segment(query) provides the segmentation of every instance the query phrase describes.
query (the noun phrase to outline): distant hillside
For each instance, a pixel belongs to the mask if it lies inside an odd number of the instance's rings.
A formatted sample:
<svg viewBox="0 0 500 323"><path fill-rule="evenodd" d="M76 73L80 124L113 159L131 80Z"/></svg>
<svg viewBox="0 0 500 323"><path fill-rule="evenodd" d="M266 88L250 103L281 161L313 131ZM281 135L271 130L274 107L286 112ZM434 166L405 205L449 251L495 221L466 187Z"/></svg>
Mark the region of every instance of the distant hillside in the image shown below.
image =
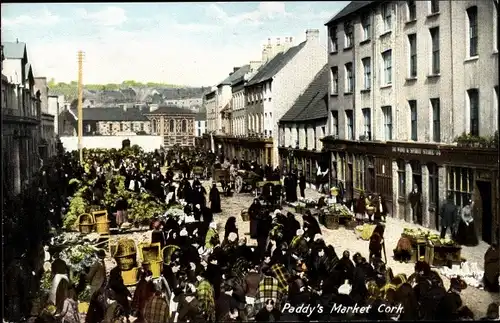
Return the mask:
<svg viewBox="0 0 500 323"><path fill-rule="evenodd" d="M84 90L94 91L97 93L104 91L118 91L130 88L139 89L155 89L160 92L164 99L172 100L197 97L202 97L206 87L197 88L171 84L151 82L145 83L138 82L131 80L124 81L120 84L116 84L112 83L108 84L84 84ZM68 83L61 82L57 83L52 79L48 82L49 92L50 95L64 95L67 100L70 101L77 98L78 85L76 81Z"/></svg>

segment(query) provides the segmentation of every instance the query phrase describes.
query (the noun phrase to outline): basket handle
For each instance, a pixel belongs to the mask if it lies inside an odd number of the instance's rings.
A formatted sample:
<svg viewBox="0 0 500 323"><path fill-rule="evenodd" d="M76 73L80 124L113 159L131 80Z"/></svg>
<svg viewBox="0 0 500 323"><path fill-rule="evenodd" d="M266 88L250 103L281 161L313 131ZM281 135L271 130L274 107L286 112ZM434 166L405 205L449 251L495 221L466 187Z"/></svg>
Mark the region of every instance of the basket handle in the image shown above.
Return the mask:
<svg viewBox="0 0 500 323"><path fill-rule="evenodd" d="M90 216L92 221L92 224L95 224L95 219L93 215L94 214L88 213L83 213L79 215L78 219L77 223L78 221L78 224L82 224L81 223L80 221L82 216L87 215L85 216Z"/></svg>

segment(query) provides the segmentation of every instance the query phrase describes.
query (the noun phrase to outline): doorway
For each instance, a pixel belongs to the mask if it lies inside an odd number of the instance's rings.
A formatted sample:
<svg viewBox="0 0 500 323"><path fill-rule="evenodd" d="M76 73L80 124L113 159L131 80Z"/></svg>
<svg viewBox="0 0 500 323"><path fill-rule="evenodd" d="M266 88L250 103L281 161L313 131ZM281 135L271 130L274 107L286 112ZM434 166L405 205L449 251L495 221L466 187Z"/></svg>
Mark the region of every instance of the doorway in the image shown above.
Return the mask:
<svg viewBox="0 0 500 323"><path fill-rule="evenodd" d="M348 166L346 180L346 200L349 201L353 199L354 197L353 178L353 165L352 163L348 163L347 166Z"/></svg>
<svg viewBox="0 0 500 323"><path fill-rule="evenodd" d="M412 192L415 185L417 186L419 194L420 194L420 201L421 202L417 203L416 208L413 212L415 212L414 216L417 223L418 224L422 225L423 223L423 212L421 200L422 190L422 167L419 161L410 161L410 163L412 171Z"/></svg>
<svg viewBox="0 0 500 323"><path fill-rule="evenodd" d="M492 233L493 229L492 226L493 222L492 209L492 187L491 182L481 181L476 181L480 197L479 214L477 215L481 216L479 223L480 227L476 229L480 232L480 233L484 242L491 244L492 240Z"/></svg>

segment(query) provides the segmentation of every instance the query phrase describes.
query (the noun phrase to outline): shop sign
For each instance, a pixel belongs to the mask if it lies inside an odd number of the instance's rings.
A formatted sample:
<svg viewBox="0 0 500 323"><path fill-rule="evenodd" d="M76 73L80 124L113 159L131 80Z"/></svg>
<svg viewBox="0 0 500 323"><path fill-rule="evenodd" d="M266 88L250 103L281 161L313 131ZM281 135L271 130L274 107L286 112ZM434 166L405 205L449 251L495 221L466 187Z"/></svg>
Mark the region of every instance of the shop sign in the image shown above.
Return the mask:
<svg viewBox="0 0 500 323"><path fill-rule="evenodd" d="M414 148L406 147L392 147L392 151L398 153L408 154L419 155L424 155L439 156L441 155L441 151L437 149Z"/></svg>

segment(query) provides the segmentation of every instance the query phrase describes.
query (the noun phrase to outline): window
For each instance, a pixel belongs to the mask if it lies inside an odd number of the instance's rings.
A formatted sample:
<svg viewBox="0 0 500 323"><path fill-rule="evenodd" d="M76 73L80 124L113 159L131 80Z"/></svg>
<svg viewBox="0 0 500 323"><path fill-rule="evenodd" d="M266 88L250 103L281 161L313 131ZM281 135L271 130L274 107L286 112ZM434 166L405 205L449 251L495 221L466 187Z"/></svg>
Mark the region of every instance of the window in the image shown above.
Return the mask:
<svg viewBox="0 0 500 323"><path fill-rule="evenodd" d="M338 136L339 134L339 112L337 111L332 111L332 136Z"/></svg>
<svg viewBox="0 0 500 323"><path fill-rule="evenodd" d="M408 17L408 21L412 21L416 20L416 4L414 0L408 0L407 3Z"/></svg>
<svg viewBox="0 0 500 323"><path fill-rule="evenodd" d="M313 127L313 148L316 149L317 147L317 140L316 133L316 129L317 128Z"/></svg>
<svg viewBox="0 0 500 323"><path fill-rule="evenodd" d="M187 122L186 120L182 120L181 128L181 132L186 133L187 131Z"/></svg>
<svg viewBox="0 0 500 323"><path fill-rule="evenodd" d="M440 142L440 99L438 98L433 98L429 101L431 102L433 121L432 130L432 137L434 142Z"/></svg>
<svg viewBox="0 0 500 323"><path fill-rule="evenodd" d="M468 201L473 191L473 170L469 168L453 167L448 168L448 193L452 193L454 197L454 201L457 206L463 207Z"/></svg>
<svg viewBox="0 0 500 323"><path fill-rule="evenodd" d="M140 124L140 131L144 131L144 124L142 121Z"/></svg>
<svg viewBox="0 0 500 323"><path fill-rule="evenodd" d="M355 174L354 183L354 187L359 190L364 190L365 188L364 182L365 184L364 177L365 172L364 165L364 159L362 155L359 156L354 156L354 168Z"/></svg>
<svg viewBox="0 0 500 323"><path fill-rule="evenodd" d="M410 34L409 36L408 34L409 54L409 69L410 67L409 73L409 77L413 78L417 76L417 42L416 34Z"/></svg>
<svg viewBox="0 0 500 323"><path fill-rule="evenodd" d="M345 63L346 82L345 89L344 93L351 93L353 92L354 84L353 71L352 67L352 63L347 63L346 65Z"/></svg>
<svg viewBox="0 0 500 323"><path fill-rule="evenodd" d="M289 132L289 146L292 146L293 144L293 135L292 128L290 127L288 128Z"/></svg>
<svg viewBox="0 0 500 323"><path fill-rule="evenodd" d="M132 121L130 124L130 130L133 131L134 129L134 124Z"/></svg>
<svg viewBox="0 0 500 323"><path fill-rule="evenodd" d="M201 137L201 129L199 129L197 130L198 134L198 137Z"/></svg>
<svg viewBox="0 0 500 323"><path fill-rule="evenodd" d="M331 81L332 79L331 88L331 94L338 94L338 66L337 68L336 66L331 68Z"/></svg>
<svg viewBox="0 0 500 323"><path fill-rule="evenodd" d="M363 33L363 37L362 41L369 40L371 37L371 18L369 14L366 14L362 16L361 21L362 29Z"/></svg>
<svg viewBox="0 0 500 323"><path fill-rule="evenodd" d="M382 107L382 110L384 118L384 136L386 141L392 140L392 108L389 106L384 106L386 107Z"/></svg>
<svg viewBox="0 0 500 323"><path fill-rule="evenodd" d="M468 43L469 49L469 57L473 57L478 55L478 18L477 14L478 14L477 8L478 7L474 6L467 9L468 22L469 28L468 35L469 45Z"/></svg>
<svg viewBox="0 0 500 323"><path fill-rule="evenodd" d="M408 102L410 110L411 118L411 140L416 141L418 140L417 129L418 131L417 124L417 101L415 100L409 100Z"/></svg>
<svg viewBox="0 0 500 323"><path fill-rule="evenodd" d="M348 48L352 47L353 43L353 27L352 22L345 22L344 25L345 40L345 44L344 49L348 49Z"/></svg>
<svg viewBox="0 0 500 323"><path fill-rule="evenodd" d="M384 26L384 31L390 31L392 27L392 15L391 4L389 3L385 3L387 4L383 4L382 9L382 15Z"/></svg>
<svg viewBox="0 0 500 323"><path fill-rule="evenodd" d="M429 188L428 186L429 192L428 190L429 198L429 203L430 205L435 207L438 203L438 193L439 183L438 170L438 166L434 163L430 163L426 166L428 167L429 179Z"/></svg>
<svg viewBox="0 0 500 323"><path fill-rule="evenodd" d="M432 45L432 74L436 75L440 73L440 48L439 31L439 27L435 27L430 29L431 41Z"/></svg>
<svg viewBox="0 0 500 323"><path fill-rule="evenodd" d="M298 147L299 145L299 130L298 126L295 128L294 128L296 136L296 137L295 140L296 138L295 146Z"/></svg>
<svg viewBox="0 0 500 323"><path fill-rule="evenodd" d="M337 28L336 26L332 26L329 30L330 46L330 52L333 53L337 52L338 48L337 39Z"/></svg>
<svg viewBox="0 0 500 323"><path fill-rule="evenodd" d="M362 110L364 122L364 135L366 140L371 140L371 111L369 108L365 108Z"/></svg>
<svg viewBox="0 0 500 323"><path fill-rule="evenodd" d="M305 124L304 126L304 131L305 137L304 135L305 139L304 137L305 143L305 147L307 150L308 146L308 128Z"/></svg>
<svg viewBox="0 0 500 323"><path fill-rule="evenodd" d="M120 123L120 132L122 132L124 127L124 124L122 123Z"/></svg>
<svg viewBox="0 0 500 323"><path fill-rule="evenodd" d="M478 89L471 89L467 91L469 100L470 125L470 134L474 136L479 136L479 96Z"/></svg>
<svg viewBox="0 0 500 323"><path fill-rule="evenodd" d="M362 59L362 62L364 70L364 88L365 90L369 90L371 87L371 60L368 56L367 58Z"/></svg>
<svg viewBox="0 0 500 323"><path fill-rule="evenodd" d="M113 123L110 122L108 125L109 131L112 131L113 129Z"/></svg>
<svg viewBox="0 0 500 323"><path fill-rule="evenodd" d="M399 160L397 161L398 171L398 197L401 198L406 198L406 182L405 177L406 171L405 167L406 165L404 160Z"/></svg>
<svg viewBox="0 0 500 323"><path fill-rule="evenodd" d="M175 124L174 120L170 119L172 120L169 120L169 132L174 132L175 128Z"/></svg>
<svg viewBox="0 0 500 323"><path fill-rule="evenodd" d="M430 3L430 13L433 14L438 13L439 11L439 0L431 0Z"/></svg>
<svg viewBox="0 0 500 323"><path fill-rule="evenodd" d="M388 85L392 84L392 50L388 50L383 53L382 54L383 64L384 76L383 81L383 85Z"/></svg>
<svg viewBox="0 0 500 323"><path fill-rule="evenodd" d="M351 110L346 110L345 113L346 117L347 133L347 140L354 140L354 128L353 111Z"/></svg>

